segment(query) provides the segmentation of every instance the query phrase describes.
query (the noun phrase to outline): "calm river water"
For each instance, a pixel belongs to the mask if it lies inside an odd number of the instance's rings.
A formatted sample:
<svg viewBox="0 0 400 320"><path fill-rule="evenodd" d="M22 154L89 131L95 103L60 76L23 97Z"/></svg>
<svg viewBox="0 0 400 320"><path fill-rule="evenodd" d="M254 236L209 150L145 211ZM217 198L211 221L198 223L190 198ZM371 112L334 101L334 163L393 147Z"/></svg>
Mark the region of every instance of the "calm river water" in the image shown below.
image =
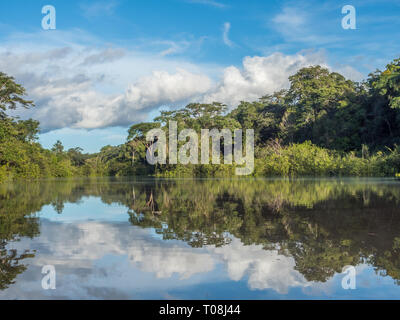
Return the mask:
<svg viewBox="0 0 400 320"><path fill-rule="evenodd" d="M400 182L388 179L234 179L230 180L154 179L122 179L79 179L13 183L0 185L0 299L364 299L400 299ZM355 267L354 289L344 289L342 284L349 273L341 273L346 265ZM43 274L43 266L53 266L55 273ZM55 289L45 289L53 282L57 285Z"/></svg>

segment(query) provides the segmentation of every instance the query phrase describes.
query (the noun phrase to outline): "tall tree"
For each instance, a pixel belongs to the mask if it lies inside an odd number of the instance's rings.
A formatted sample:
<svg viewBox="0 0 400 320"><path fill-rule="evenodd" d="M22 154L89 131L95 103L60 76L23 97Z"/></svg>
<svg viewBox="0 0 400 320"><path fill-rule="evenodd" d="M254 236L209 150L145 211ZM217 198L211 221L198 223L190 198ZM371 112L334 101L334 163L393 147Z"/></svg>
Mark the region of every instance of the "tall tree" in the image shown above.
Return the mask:
<svg viewBox="0 0 400 320"><path fill-rule="evenodd" d="M305 140L311 140L316 143L321 144L328 147L337 134L342 134L336 130L336 121L331 121L335 115L340 109L348 107L351 102L351 98L356 92L356 85L352 80L347 80L341 75L335 72L331 72L327 69L320 66L314 66L303 68L294 75L289 78L290 82L290 86L285 99L294 119L294 123L296 134L295 140L301 142ZM321 122L325 125L317 125L317 122Z"/></svg>
<svg viewBox="0 0 400 320"><path fill-rule="evenodd" d="M4 112L8 109L16 109L17 106L21 106L27 108L34 106L34 101L26 100L22 97L26 94L25 88L15 82L13 77L8 76L0 71L0 118L6 118L6 113Z"/></svg>

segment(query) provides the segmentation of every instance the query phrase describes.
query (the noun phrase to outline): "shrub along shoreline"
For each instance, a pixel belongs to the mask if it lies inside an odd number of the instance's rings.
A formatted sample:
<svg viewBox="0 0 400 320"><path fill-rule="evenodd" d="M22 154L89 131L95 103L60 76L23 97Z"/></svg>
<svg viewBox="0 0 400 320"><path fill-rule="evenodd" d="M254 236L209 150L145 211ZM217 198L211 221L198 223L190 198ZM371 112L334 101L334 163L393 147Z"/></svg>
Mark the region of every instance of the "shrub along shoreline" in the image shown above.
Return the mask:
<svg viewBox="0 0 400 320"><path fill-rule="evenodd" d="M303 143L280 147L279 149L269 147L256 151L255 168L252 177L300 177L304 176L327 177L395 177L400 165L400 148L396 147L392 150L385 152L380 151L368 157L357 156L356 152L343 153L319 147L308 141ZM82 165L78 166L69 158L71 151L56 155L53 151L44 149L36 145L26 152L19 152L17 156L26 165L16 167L0 166L0 182L8 181L16 179L25 179L29 180L50 177L58 178L75 177L134 176L183 177L230 177L235 176L235 165L173 165L152 167L152 172L147 168L126 163L115 172L115 167L105 164L98 166L99 156L93 157L89 154L87 160ZM94 168L93 163L98 163Z"/></svg>
<svg viewBox="0 0 400 320"><path fill-rule="evenodd" d="M288 146L268 147L262 149L256 152L255 165L255 170L251 176L256 177L365 177L395 177L400 165L400 148L396 147L392 150L388 149L387 152L379 151L372 155L363 157L353 152L344 153L330 150L313 145L310 141L298 144L292 144ZM178 165L165 171L161 166L154 175L161 177L227 177L234 176L235 165L189 165L185 166Z"/></svg>

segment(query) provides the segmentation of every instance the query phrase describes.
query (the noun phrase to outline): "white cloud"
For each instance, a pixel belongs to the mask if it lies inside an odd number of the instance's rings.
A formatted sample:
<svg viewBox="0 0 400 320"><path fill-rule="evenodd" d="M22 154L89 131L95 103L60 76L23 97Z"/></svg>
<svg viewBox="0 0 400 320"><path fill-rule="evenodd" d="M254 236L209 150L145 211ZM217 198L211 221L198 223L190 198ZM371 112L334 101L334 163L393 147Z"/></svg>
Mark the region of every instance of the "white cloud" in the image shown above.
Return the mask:
<svg viewBox="0 0 400 320"><path fill-rule="evenodd" d="M225 24L224 22L223 33L223 41L227 46L232 47L234 45L232 41L229 38L229 33L231 26L232 25L228 22L226 22Z"/></svg>
<svg viewBox="0 0 400 320"><path fill-rule="evenodd" d="M207 92L212 85L209 77L200 73L200 68L193 64L176 60L168 60L160 56L115 48L99 49L94 46L85 46L77 44L70 44L65 47L47 47L31 45L24 49L10 42L0 47L0 70L13 76L26 87L29 97L35 101L36 107L29 110L17 110L16 113L24 118L31 117L40 121L44 131L67 127L92 129L110 126L124 126L148 119L148 114L166 104L180 104Z"/></svg>
<svg viewBox="0 0 400 320"><path fill-rule="evenodd" d="M205 92L210 88L210 81L208 77L192 73L179 68L174 74L164 71L154 71L151 75L139 78L135 83L130 85L124 94L112 95L105 95L94 88L90 79L84 77L71 79L67 82L64 78L59 87L56 81L34 88L30 93L40 101L47 99L45 106L34 113L43 123L47 123L51 127L58 127L69 126L77 128L96 128L119 125L123 126L146 120L148 113L162 105L181 102Z"/></svg>
<svg viewBox="0 0 400 320"><path fill-rule="evenodd" d="M323 52L303 52L291 55L276 53L266 56L244 57L242 67L232 66L225 68L214 65L196 64L177 58L166 57L156 53L150 53L131 49L100 45L88 35L79 33L78 41L74 42L74 37L65 32L58 35L44 36L44 44L39 41L40 35L20 35L0 44L0 70L14 76L19 83L26 87L30 99L35 101L36 107L29 110L18 109L15 113L23 118L30 117L39 120L44 132L62 128L91 129L115 126L126 126L142 121L148 121L162 106L180 107L189 102L209 102L218 101L234 108L241 100L253 101L265 95L288 86L288 77L303 67L318 64L327 65ZM361 74L348 66L341 66L335 70L342 70L348 75L359 80ZM172 46L171 51L163 53L166 55L177 49ZM19 45L24 38L25 46Z"/></svg>
<svg viewBox="0 0 400 320"><path fill-rule="evenodd" d="M123 96L119 96L110 102L112 103L102 110L101 108L96 115L92 107L87 109L87 116L81 122L77 123L77 127L94 128L99 126L124 125L128 125L138 121L144 121L149 113L156 107L187 101L191 98L198 96L208 91L211 86L211 81L207 76L192 73L182 69L178 69L175 73L171 73L164 71L153 71L151 75L139 78L136 83L130 85ZM104 114L108 115L108 121L104 124Z"/></svg>
<svg viewBox="0 0 400 320"><path fill-rule="evenodd" d="M300 68L317 64L326 65L324 56L322 52L311 52L307 53L300 53L293 55L286 55L279 53L275 53L265 57L245 57L243 61L243 69L232 66L225 69L222 79L215 90L204 96L204 102L220 101L226 103L231 106L235 106L241 101L254 101L266 94L270 94L289 85L288 77L297 72Z"/></svg>

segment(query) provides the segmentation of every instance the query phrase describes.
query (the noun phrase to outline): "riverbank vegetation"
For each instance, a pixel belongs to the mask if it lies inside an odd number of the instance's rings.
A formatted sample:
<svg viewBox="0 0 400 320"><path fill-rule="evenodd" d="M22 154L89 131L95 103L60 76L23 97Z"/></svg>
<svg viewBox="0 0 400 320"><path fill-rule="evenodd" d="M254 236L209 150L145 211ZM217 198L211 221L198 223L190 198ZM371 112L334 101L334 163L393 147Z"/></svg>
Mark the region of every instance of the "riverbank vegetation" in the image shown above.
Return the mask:
<svg viewBox="0 0 400 320"><path fill-rule="evenodd" d="M9 116L6 111L20 106L26 108L35 107L32 101L24 100L25 90L10 77L0 72L0 179L81 176L120 176L143 175L172 176L230 176L234 174L234 165L149 165L146 160L146 151L148 147L145 136L150 129L160 127L168 134L168 121L177 121L179 132L187 127L199 133L201 129L255 129L255 169L253 175L264 176L393 176L400 171L400 77L400 58L387 65L384 71L377 70L364 81L359 83L347 79L341 75L319 66L303 68L289 78L290 88L263 97L253 102L242 102L230 112L222 103L193 103L179 110L163 111L153 122L134 124L129 130L126 143L118 146L105 146L96 154L84 154L80 148L65 150L61 142L57 142L51 150L44 149L37 141L39 123L34 120L20 120Z"/></svg>

